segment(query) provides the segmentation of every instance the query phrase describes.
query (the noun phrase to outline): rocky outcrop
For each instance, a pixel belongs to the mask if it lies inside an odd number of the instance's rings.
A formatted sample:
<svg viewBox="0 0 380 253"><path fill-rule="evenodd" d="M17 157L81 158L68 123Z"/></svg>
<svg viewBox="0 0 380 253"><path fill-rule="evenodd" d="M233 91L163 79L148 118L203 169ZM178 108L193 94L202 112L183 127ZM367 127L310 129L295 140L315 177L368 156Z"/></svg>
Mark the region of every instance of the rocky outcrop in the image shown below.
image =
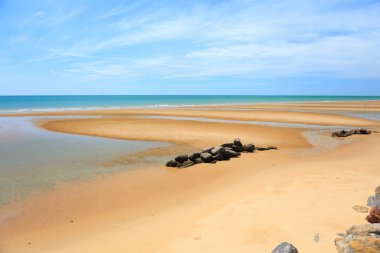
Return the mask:
<svg viewBox="0 0 380 253"><path fill-rule="evenodd" d="M342 237L335 239L335 244L339 253L371 253L380 252L380 224L367 224L363 225L357 225L350 227Z"/></svg>
<svg viewBox="0 0 380 253"><path fill-rule="evenodd" d="M233 142L221 144L220 146L214 147L209 147L205 148L200 152L195 152L189 155L180 155L176 156L174 160L171 160L166 163L166 167L186 168L200 163L215 163L219 161L226 161L232 158L239 157L242 152L250 153L254 153L255 150L261 151L273 149L277 149L276 147L272 146L264 148L257 148L252 144L243 144L239 138L236 138Z"/></svg>
<svg viewBox="0 0 380 253"><path fill-rule="evenodd" d="M360 128L362 129L357 129L343 130L334 132L330 135L333 137L347 137L353 135L367 135L372 133L372 131L366 129Z"/></svg>
<svg viewBox="0 0 380 253"><path fill-rule="evenodd" d="M373 224L355 225L351 227L343 234L339 233L338 235L342 237L340 237L335 239L335 244L339 253L371 253L380 252L380 211L378 207L372 202L373 199L377 199L380 195L380 185L375 190L375 196L370 196L368 204L371 204L372 208L369 214L366 218L366 220ZM363 207L361 206L353 206L356 207Z"/></svg>
<svg viewBox="0 0 380 253"><path fill-rule="evenodd" d="M293 245L286 242L284 242L280 244L271 252L274 253L298 253L298 251Z"/></svg>

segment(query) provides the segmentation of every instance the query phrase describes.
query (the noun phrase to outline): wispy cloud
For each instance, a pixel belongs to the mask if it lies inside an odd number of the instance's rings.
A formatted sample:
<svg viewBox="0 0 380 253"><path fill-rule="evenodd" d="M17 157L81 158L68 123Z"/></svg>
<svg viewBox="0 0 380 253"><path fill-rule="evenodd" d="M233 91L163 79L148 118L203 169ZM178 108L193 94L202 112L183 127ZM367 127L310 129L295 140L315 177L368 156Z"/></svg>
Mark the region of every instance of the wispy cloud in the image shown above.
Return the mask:
<svg viewBox="0 0 380 253"><path fill-rule="evenodd" d="M211 1L198 2L193 4L189 2L152 2L148 1L124 2L97 7L90 0L84 0L69 4L58 3L50 8L38 6L27 17L14 16L20 21L18 27L11 32L3 34L9 43L9 60L22 58L50 69L72 74L74 78L87 77L103 79L115 78L139 80L144 80L147 76L161 80L222 77L284 77L304 75L312 76L323 75L338 78L380 78L380 54L378 48L380 37L380 2L367 0L362 1L346 0L322 1L294 0L274 1L223 1L219 3Z"/></svg>

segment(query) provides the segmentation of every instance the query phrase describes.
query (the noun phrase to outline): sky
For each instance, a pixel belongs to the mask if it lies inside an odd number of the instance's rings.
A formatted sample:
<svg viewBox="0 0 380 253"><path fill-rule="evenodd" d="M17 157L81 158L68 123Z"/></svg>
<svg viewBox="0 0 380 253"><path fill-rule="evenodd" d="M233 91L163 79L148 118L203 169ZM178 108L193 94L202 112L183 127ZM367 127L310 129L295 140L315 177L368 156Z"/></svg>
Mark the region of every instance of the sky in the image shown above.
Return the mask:
<svg viewBox="0 0 380 253"><path fill-rule="evenodd" d="M338 0L216 1L174 1L68 0L64 1L48 0L0 0L0 95L144 94L161 94L302 95L380 95L380 1L366 0Z"/></svg>

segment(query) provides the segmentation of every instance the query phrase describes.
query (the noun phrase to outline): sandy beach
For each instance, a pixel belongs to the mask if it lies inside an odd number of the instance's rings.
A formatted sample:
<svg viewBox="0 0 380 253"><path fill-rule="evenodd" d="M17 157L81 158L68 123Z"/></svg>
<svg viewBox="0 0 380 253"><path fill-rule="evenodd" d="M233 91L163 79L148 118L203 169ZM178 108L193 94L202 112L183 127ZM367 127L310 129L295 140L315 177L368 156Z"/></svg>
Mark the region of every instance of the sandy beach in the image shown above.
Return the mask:
<svg viewBox="0 0 380 253"><path fill-rule="evenodd" d="M330 138L331 131L321 127L363 127L373 130L380 130L380 122L336 113L340 111L379 113L380 102L345 102L234 105L184 108L103 110L29 113L8 115L13 117L32 116L57 116L51 119L41 118L34 121L37 126L48 131L120 139L169 142L171 146L133 154L133 159L150 155L174 155L230 141L238 136L244 142L262 146L274 145L280 149L243 155L239 158L215 164L202 164L181 170L168 168L164 166L151 166L129 171L99 176L91 180L73 183L60 183L52 190L32 194L26 198L0 206L0 217L4 217L0 224L0 253L27 252L66 252L271 252L274 247L283 241L288 241L297 246L299 252L336 252L334 241L337 233L343 232L351 225L365 223L365 214L356 212L351 208L355 205L365 205L367 198L380 183L378 169L380 146L380 134L353 136L344 139ZM58 118L61 116L88 116L72 118ZM320 242L313 240L318 233Z"/></svg>

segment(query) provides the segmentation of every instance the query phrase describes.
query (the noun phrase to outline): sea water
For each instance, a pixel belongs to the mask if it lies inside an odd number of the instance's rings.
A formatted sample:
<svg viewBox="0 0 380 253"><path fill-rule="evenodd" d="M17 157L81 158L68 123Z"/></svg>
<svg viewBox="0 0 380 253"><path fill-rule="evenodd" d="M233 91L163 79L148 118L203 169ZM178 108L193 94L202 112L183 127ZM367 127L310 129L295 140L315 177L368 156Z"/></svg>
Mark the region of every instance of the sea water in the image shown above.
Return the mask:
<svg viewBox="0 0 380 253"><path fill-rule="evenodd" d="M0 117L0 204L4 204L10 200L19 199L24 197L33 192L52 188L58 182L81 180L89 179L99 174L115 172L135 168L136 165L114 162L116 158L128 156L129 154L151 148L164 146L169 144L154 142L148 142L121 140L68 134L47 131L34 126L32 121L36 118L30 117L18 117L14 118Z"/></svg>
<svg viewBox="0 0 380 253"><path fill-rule="evenodd" d="M90 109L113 108L144 107L161 107L172 106L195 105L230 104L261 103L292 102L306 102L329 101L344 101L367 100L380 100L380 96L261 96L249 95L245 96L211 95L156 95L152 96L138 95L135 96L131 95L94 95L90 96L0 96L0 113L17 112L52 110L69 110Z"/></svg>

